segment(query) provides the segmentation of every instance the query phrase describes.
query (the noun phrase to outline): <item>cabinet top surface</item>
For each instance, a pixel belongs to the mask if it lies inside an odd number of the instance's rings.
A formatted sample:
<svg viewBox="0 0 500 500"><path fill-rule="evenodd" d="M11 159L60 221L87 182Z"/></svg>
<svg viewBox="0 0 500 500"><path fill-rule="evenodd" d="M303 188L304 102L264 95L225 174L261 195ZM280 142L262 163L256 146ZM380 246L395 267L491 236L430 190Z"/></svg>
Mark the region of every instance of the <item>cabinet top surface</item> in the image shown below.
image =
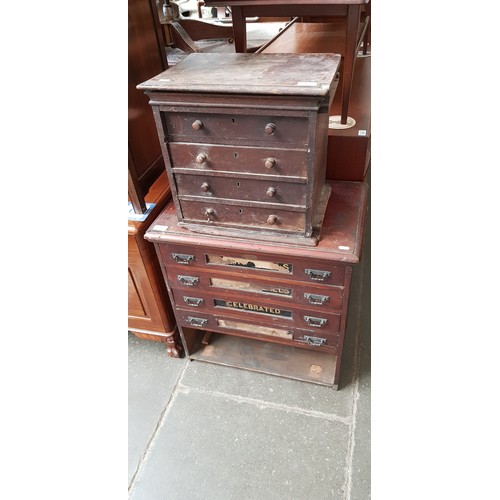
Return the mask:
<svg viewBox="0 0 500 500"><path fill-rule="evenodd" d="M320 96L329 95L341 58L339 54L262 54L240 53L194 53L188 55L183 61L152 78L138 85L138 89L148 91L177 92L182 91L216 93Z"/></svg>
<svg viewBox="0 0 500 500"><path fill-rule="evenodd" d="M145 236L147 240L159 243L173 243L216 248L232 249L245 252L254 251L265 253L295 256L350 263L357 263L360 257L363 234L368 185L366 183L345 181L329 181L332 187L332 191L328 204L323 224L319 243L316 247L266 242L264 237L260 241L257 234L254 239L241 239L230 237L213 236L196 233L178 225L178 221L173 203L170 203L149 228Z"/></svg>

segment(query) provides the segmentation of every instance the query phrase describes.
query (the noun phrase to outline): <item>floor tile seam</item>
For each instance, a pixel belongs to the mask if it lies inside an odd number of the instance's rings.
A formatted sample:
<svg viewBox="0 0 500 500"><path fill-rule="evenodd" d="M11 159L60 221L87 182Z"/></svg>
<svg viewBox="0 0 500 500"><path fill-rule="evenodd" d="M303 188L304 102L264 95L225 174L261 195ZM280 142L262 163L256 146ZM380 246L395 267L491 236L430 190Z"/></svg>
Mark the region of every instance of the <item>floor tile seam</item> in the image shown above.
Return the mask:
<svg viewBox="0 0 500 500"><path fill-rule="evenodd" d="M259 399L225 393L223 392L188 386L180 384L178 388L181 393L188 394L192 391L220 398L224 398L239 403L247 403L262 408L271 408L279 410L327 420L339 422L348 426L351 426L350 417L351 416L345 417L332 413L333 414L313 410L309 410L295 406L288 405L281 403L275 403Z"/></svg>
<svg viewBox="0 0 500 500"><path fill-rule="evenodd" d="M160 414L157 424L149 439L147 444L142 454L128 487L128 491L130 492L141 469L146 459L150 449L164 423L165 419L171 408L173 403L177 397L179 391L180 383L189 364L187 362L181 371L168 400Z"/></svg>
<svg viewBox="0 0 500 500"><path fill-rule="evenodd" d="M361 319L363 311L363 291L364 265L360 273L360 291L358 300L359 306L359 313L357 317L356 324L355 360L355 368L354 373L355 379L353 391L353 402L351 416L351 423L349 431L349 436L346 457L346 473L344 487L344 500L350 500L352 487L352 468L355 443L356 418L357 412L357 402L359 398L359 380L361 361L361 350L362 346L361 335Z"/></svg>

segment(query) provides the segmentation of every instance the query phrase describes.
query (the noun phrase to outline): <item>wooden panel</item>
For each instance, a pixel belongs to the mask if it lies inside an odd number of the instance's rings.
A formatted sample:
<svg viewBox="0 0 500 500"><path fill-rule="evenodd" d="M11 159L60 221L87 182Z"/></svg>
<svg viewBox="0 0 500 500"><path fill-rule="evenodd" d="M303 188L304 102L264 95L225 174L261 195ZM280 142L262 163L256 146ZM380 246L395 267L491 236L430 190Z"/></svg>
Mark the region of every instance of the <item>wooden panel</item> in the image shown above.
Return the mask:
<svg viewBox="0 0 500 500"><path fill-rule="evenodd" d="M303 147L308 144L308 126L306 118L292 117L284 117L277 114L260 115L254 116L237 113L233 115L212 113L210 114L199 111L195 113L162 113L163 118L170 141L185 141L207 143L220 141L252 145L256 141L260 141L275 145L292 143L294 148ZM267 133L266 128L272 124L276 129L271 133ZM199 131L193 129L194 123L201 123Z"/></svg>
<svg viewBox="0 0 500 500"><path fill-rule="evenodd" d="M183 328L194 328L199 330L224 333L229 336L235 336L249 338L269 342L294 346L305 349L312 349L322 351L336 352L339 338L338 331L326 331L318 332L296 328L293 324L265 322L251 317L240 317L222 312L211 314L201 311L187 311L178 309L176 313L178 324ZM307 337L321 339L322 346L315 346L306 341ZM237 323L252 325L247 328L234 328Z"/></svg>
<svg viewBox="0 0 500 500"><path fill-rule="evenodd" d="M307 283L342 286L344 285L346 268L341 263L335 264L325 261L310 258L306 262L297 255L299 253L295 247L294 256L289 255L277 254L271 257L267 254L259 253L244 253L227 249L220 251L216 248L212 248L205 250L203 248L172 244L167 246L161 245L160 250L165 268L181 264L183 269L204 269L211 272L220 271L232 273L236 279L240 279L244 276L249 278L262 277L284 280L302 281Z"/></svg>
<svg viewBox="0 0 500 500"><path fill-rule="evenodd" d="M325 285L309 282L280 281L278 277L273 279L244 275L235 276L218 269L215 273L214 270L187 269L176 266L169 266L166 271L172 287L182 289L187 295L196 294L198 290L211 291L212 295L219 288L225 289L227 293L236 293L248 300L260 295L283 305L291 303L305 307L311 310L321 310L326 307L333 311L340 311L342 307L343 287Z"/></svg>
<svg viewBox="0 0 500 500"><path fill-rule="evenodd" d="M236 205L232 205L219 203L215 200L209 200L202 202L194 201L192 198L187 204L184 200L180 203L182 212L183 222L206 223L209 218L212 222L211 226L220 227L232 227L237 228L242 226L247 229L263 229L277 231L302 233L306 232L305 212L298 212L287 210L286 207L279 208L264 208L253 206L244 206L241 202ZM214 213L208 218L208 210Z"/></svg>
<svg viewBox="0 0 500 500"><path fill-rule="evenodd" d="M233 145L222 145L183 143L170 143L168 146L172 161L174 173L178 168L191 169L212 172L220 171L225 172L252 173L306 178L308 157L306 149L293 149L263 148ZM196 160L200 154L205 155L204 161L200 164Z"/></svg>
<svg viewBox="0 0 500 500"><path fill-rule="evenodd" d="M137 282L134 278L132 271L129 266L128 281L128 312L129 316L136 317L141 317L146 318L147 316L146 310L143 303L141 299L140 292Z"/></svg>
<svg viewBox="0 0 500 500"><path fill-rule="evenodd" d="M184 195L198 196L205 199L218 198L252 201L267 203L296 205L301 206L305 209L306 199L306 183L299 184L274 180L265 180L237 177L237 172L235 177L201 175L175 174L178 195L180 199Z"/></svg>

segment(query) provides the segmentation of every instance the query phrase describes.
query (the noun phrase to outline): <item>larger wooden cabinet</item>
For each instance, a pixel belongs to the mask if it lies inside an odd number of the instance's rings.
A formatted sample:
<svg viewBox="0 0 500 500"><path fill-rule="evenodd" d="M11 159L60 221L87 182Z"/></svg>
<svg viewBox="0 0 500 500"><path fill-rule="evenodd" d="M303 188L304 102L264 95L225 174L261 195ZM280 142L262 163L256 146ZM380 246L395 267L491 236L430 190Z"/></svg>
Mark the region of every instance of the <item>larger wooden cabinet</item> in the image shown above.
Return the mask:
<svg viewBox="0 0 500 500"><path fill-rule="evenodd" d="M146 238L155 244L176 317L186 354L192 359L233 366L330 386L338 388L347 316L352 268L359 262L366 209L367 184L352 182L332 182L332 194L327 208L321 240L313 247L272 243L262 240L239 239L197 234L178 226L173 203L169 204L146 233Z"/></svg>

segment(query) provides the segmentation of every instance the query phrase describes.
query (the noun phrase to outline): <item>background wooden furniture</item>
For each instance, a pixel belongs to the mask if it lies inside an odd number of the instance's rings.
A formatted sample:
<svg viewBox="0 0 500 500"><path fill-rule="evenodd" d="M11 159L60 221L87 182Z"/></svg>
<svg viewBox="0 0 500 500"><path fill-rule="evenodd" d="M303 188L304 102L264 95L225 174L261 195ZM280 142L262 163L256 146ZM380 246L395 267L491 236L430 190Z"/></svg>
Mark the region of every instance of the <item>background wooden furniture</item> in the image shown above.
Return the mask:
<svg viewBox="0 0 500 500"><path fill-rule="evenodd" d="M171 196L167 175L164 171L149 190L145 198L146 203L151 203L155 205L144 221L128 221L128 330L138 337L150 340L160 341L166 343L168 356L179 357L181 349L174 316L157 257L152 244L144 239L144 234L154 220L165 207Z"/></svg>
<svg viewBox="0 0 500 500"><path fill-rule="evenodd" d="M338 180L364 181L370 162L371 122L371 57L358 54L355 64L349 104L349 116L355 120L355 125L348 128L328 128L328 150L326 174L327 179ZM276 37L257 52L262 53L281 53L285 52L298 53L341 53L344 48L344 29L342 19L334 23L306 23L300 22L292 23ZM336 116L341 114L342 101L340 92L336 92L328 114ZM344 72L340 71L340 87Z"/></svg>
<svg viewBox="0 0 500 500"><path fill-rule="evenodd" d="M344 18L345 34L345 41L343 53L343 70L341 117L341 123L346 125L347 121L350 95L355 59L358 48L365 36L370 20L369 16L365 17L361 28L361 14L362 6L368 4L370 0L279 0L272 3L266 0L205 0L205 6L230 6L232 11L232 18L236 52L247 52L246 39L246 17L257 16L308 16L312 17L325 16L332 16Z"/></svg>
<svg viewBox="0 0 500 500"><path fill-rule="evenodd" d="M150 243L144 240L144 233L154 217L164 208L171 195L155 124L147 99L135 86L151 75L167 68L164 40L161 27L158 21L154 0L129 0L129 17L128 102L129 110L128 133L128 159L129 199L136 214L146 214L148 204L156 205L143 222L129 221L128 227L129 289L129 331L140 337L166 342L168 347L167 351L170 356L179 357L179 350L175 343L177 332L174 318L157 259Z"/></svg>
<svg viewBox="0 0 500 500"><path fill-rule="evenodd" d="M360 259L368 187L364 183L332 182L332 192L322 231L322 238L316 247L299 247L289 244L277 244L255 239L228 238L196 234L178 225L174 206L171 202L146 233L146 239L154 242L174 309L186 353L190 358L288 377L338 388L352 268Z"/></svg>

